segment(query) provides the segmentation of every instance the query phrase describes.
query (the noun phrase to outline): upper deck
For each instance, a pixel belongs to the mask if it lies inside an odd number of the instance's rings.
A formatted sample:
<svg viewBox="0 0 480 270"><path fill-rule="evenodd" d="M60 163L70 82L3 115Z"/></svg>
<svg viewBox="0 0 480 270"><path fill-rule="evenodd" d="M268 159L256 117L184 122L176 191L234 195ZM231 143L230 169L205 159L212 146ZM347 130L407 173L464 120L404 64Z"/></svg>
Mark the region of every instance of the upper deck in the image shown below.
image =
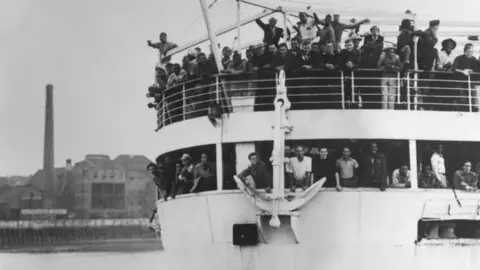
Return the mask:
<svg viewBox="0 0 480 270"><path fill-rule="evenodd" d="M477 141L480 128L476 123L478 121L480 74L474 73L467 76L460 73L446 72L411 72L407 74L394 73L386 74L382 70L368 69L359 69L349 73L338 71L306 70L287 72L286 84L289 99L292 104L289 114L290 124L294 126L294 130L288 139L335 139L339 138L382 139L450 140ZM157 128L162 140L169 139L169 143L160 145L162 152L206 144L271 140L276 79L276 70L266 69L250 73L226 74L181 83L156 94ZM214 102L221 105L223 114L220 121L217 117L218 126L213 126L208 119L209 109ZM193 131L203 136L191 136Z"/></svg>

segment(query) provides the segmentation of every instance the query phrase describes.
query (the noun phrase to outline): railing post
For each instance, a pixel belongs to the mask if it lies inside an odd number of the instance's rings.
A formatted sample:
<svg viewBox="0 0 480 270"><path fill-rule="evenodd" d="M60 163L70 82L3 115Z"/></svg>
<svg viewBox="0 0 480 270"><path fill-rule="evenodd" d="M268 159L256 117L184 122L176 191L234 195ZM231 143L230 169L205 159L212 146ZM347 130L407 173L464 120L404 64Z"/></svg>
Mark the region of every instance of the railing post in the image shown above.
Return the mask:
<svg viewBox="0 0 480 270"><path fill-rule="evenodd" d="M406 83L407 85L406 90L407 94L406 92L407 100L407 110L410 110L411 103L410 99L411 101L410 89L411 91L410 86L410 73L407 73L406 76Z"/></svg>
<svg viewBox="0 0 480 270"><path fill-rule="evenodd" d="M344 75L342 70L341 72L341 103L342 109L345 109L345 97L344 80Z"/></svg>
<svg viewBox="0 0 480 270"><path fill-rule="evenodd" d="M409 140L409 151L410 167L410 171L411 189L418 189L418 182L417 175L418 177L417 162L417 147L416 140Z"/></svg>
<svg viewBox="0 0 480 270"><path fill-rule="evenodd" d="M353 87L353 83L352 84L350 88L351 88L351 103L353 104L355 101L355 95ZM353 76L353 72L352 71L350 75ZM353 82L353 78L352 81Z"/></svg>
<svg viewBox="0 0 480 270"><path fill-rule="evenodd" d="M219 76L215 76L216 83L215 81L216 87L216 100L219 105L220 103L220 97L219 82Z"/></svg>
<svg viewBox="0 0 480 270"><path fill-rule="evenodd" d="M352 100L352 104L355 103L355 92L354 77L354 73L352 70L351 75L351 86Z"/></svg>
<svg viewBox="0 0 480 270"><path fill-rule="evenodd" d="M187 106L186 101L186 91L185 87L186 88L185 84L183 84L182 89L182 106L183 120L186 120L186 104Z"/></svg>
<svg viewBox="0 0 480 270"><path fill-rule="evenodd" d="M165 106L166 106L165 98L165 94L163 93L162 93L162 127L165 127L166 119L165 114L166 116L166 110Z"/></svg>
<svg viewBox="0 0 480 270"><path fill-rule="evenodd" d="M417 110L418 102L418 72L415 71L414 74L414 87L415 91L414 98L414 110Z"/></svg>
<svg viewBox="0 0 480 270"><path fill-rule="evenodd" d="M469 112L472 112L472 95L471 90L472 92L471 83L471 77L469 73L468 78L468 92L469 108Z"/></svg>
<svg viewBox="0 0 480 270"><path fill-rule="evenodd" d="M223 189L223 156L222 143L220 142L221 143L216 143L216 170L217 186L217 190L220 191Z"/></svg>
<svg viewBox="0 0 480 270"><path fill-rule="evenodd" d="M397 104L401 104L401 86L400 73L401 72L397 71Z"/></svg>

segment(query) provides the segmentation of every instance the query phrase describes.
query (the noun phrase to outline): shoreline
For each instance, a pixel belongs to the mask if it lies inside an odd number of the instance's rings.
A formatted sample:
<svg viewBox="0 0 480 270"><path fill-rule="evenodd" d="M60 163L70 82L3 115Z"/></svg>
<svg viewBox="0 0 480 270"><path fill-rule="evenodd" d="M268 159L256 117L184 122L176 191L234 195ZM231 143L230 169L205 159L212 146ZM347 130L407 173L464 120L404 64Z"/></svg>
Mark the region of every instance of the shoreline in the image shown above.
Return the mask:
<svg viewBox="0 0 480 270"><path fill-rule="evenodd" d="M22 246L6 248L0 248L0 254L15 253L39 254L84 252L108 252L125 253L136 252L159 251L163 251L163 246L160 238L148 238L144 239L138 238L132 239L122 239L102 240L82 241L75 243L69 243L54 245L56 244L48 244L34 247L30 246Z"/></svg>

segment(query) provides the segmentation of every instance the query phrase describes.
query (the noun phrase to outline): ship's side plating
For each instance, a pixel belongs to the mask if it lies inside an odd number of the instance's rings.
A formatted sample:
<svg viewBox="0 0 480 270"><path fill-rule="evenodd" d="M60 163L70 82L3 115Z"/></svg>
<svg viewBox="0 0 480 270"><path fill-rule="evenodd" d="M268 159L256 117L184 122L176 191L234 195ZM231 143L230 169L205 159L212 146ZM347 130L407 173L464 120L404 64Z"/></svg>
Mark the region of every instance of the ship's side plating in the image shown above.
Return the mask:
<svg viewBox="0 0 480 270"><path fill-rule="evenodd" d="M167 256L172 269L227 269L231 270L276 269L302 270L317 269L480 269L480 247L474 244L464 245L455 245L449 240L445 240L439 245L430 245L416 242L418 233L418 222L421 217L425 202L429 200L456 203L450 190L390 190L383 192L366 189L337 192L332 190L323 190L299 211L298 229L300 240L298 244L288 240L288 232L280 228L269 233L267 239L252 247L239 247L232 244L233 224L244 223L256 223L258 210L238 191L208 192L204 194L190 195L164 203L158 202L159 216L162 226L162 238ZM478 199L478 195L459 192L461 199Z"/></svg>

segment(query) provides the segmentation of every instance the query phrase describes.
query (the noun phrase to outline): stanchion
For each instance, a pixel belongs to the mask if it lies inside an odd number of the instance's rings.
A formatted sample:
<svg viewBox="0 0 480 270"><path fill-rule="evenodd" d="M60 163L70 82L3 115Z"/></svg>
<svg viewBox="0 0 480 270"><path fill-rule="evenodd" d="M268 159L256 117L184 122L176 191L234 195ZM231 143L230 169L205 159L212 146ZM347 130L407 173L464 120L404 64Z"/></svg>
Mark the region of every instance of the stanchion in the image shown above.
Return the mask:
<svg viewBox="0 0 480 270"><path fill-rule="evenodd" d="M468 92L469 108L469 112L472 112L472 95L471 91L472 93L471 82L471 78L470 73L467 78L468 80Z"/></svg>
<svg viewBox="0 0 480 270"><path fill-rule="evenodd" d="M341 103L342 109L345 109L345 97L344 80L344 75L342 70L341 72Z"/></svg>

